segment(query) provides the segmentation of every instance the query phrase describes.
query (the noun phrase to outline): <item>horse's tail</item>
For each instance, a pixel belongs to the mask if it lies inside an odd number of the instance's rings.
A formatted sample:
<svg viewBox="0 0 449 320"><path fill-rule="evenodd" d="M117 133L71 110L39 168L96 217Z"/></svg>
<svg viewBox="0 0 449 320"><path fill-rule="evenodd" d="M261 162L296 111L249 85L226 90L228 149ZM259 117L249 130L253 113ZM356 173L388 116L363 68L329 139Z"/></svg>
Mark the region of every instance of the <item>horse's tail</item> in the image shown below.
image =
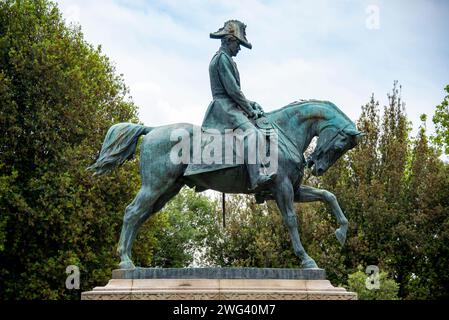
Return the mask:
<svg viewBox="0 0 449 320"><path fill-rule="evenodd" d="M138 138L142 135L145 135L150 132L153 128L143 126L143 125L128 123L119 123L110 127L107 133L99 155L95 163L88 167L87 169L94 172L94 175L102 175L108 173L128 160L132 159L136 151Z"/></svg>

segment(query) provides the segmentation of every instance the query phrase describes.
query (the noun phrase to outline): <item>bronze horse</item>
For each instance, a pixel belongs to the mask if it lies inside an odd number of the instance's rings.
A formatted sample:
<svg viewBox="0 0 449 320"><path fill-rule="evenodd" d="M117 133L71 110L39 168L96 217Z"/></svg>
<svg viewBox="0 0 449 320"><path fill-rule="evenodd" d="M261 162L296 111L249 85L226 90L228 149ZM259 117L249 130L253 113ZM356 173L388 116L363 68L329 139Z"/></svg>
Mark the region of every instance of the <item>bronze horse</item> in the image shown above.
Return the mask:
<svg viewBox="0 0 449 320"><path fill-rule="evenodd" d="M283 151L279 151L277 177L265 196L267 200L275 200L289 231L295 253L301 260L303 268L317 268L315 261L308 255L301 244L294 202L324 201L330 205L339 225L335 233L339 242L343 245L345 241L348 223L334 195L327 191L301 185L305 164L311 168L312 174L320 176L341 156L356 145L363 134L357 130L355 124L336 106L330 102L310 100L292 103L282 108L266 114L267 119L282 131L283 135L296 149L296 153L301 155L300 160ZM140 149L140 170L142 185L134 200L128 205L125 211L121 233L117 251L121 260L119 267L123 269L135 268L131 258L132 246L140 226L151 216L163 208L165 204L177 194L185 184L198 190L212 189L220 192L235 193L248 193L248 177L242 165L192 176L184 176L188 164L183 163L175 164L169 160L170 151L177 142L170 138L173 130L182 129L188 135L192 135L193 130L199 128L191 124L181 123L151 128L136 124L120 123L111 127L107 134L97 161L88 168L98 174L104 174L131 158L135 152L139 136L144 135ZM307 162L302 155L315 136L318 137L316 147Z"/></svg>

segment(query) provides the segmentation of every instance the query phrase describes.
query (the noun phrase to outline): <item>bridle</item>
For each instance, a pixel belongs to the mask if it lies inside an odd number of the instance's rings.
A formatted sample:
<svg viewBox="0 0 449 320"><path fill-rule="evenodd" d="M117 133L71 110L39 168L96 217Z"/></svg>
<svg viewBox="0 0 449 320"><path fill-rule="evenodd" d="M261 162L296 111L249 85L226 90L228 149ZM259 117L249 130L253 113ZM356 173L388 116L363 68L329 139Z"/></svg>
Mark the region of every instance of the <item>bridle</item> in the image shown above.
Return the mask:
<svg viewBox="0 0 449 320"><path fill-rule="evenodd" d="M343 131L351 124L347 124L345 127L341 128L333 135L331 139L328 140L325 144L321 146L310 155L307 160L307 165L309 168L315 163L317 158L323 153L327 152L332 144L336 137L341 134L341 135L346 136ZM326 129L327 128L323 128L322 131Z"/></svg>

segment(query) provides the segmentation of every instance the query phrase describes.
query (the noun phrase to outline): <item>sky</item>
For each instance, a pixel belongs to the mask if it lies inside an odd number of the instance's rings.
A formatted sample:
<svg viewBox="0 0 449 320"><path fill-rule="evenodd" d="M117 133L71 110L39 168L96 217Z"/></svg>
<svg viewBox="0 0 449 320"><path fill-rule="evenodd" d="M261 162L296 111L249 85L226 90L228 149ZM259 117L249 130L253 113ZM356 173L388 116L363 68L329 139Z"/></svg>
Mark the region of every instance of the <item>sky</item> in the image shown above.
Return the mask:
<svg viewBox="0 0 449 320"><path fill-rule="evenodd" d="M427 129L433 133L432 117L436 106L441 103L445 95L444 87L449 84L449 18L449 0L363 0L359 1L337 0L283 0L279 1L257 0L174 1L142 0L59 0L58 4L67 22L80 24L87 42L102 46L102 52L114 62L118 73L122 73L133 100L139 109L139 118L147 127L179 122L201 124L211 98L208 69L209 61L220 46L220 40L209 39L209 33L217 31L228 19L238 19L246 24L247 39L254 45L252 51L243 47L235 59L240 73L242 91L249 100L257 101L267 112L279 108L299 99L319 99L333 102L354 121L359 117L362 105L367 103L372 93L382 106L388 103L387 94L391 90L396 79L402 86L402 98L406 103L406 112L413 125L415 134L420 123L419 117L423 113L428 114Z"/></svg>

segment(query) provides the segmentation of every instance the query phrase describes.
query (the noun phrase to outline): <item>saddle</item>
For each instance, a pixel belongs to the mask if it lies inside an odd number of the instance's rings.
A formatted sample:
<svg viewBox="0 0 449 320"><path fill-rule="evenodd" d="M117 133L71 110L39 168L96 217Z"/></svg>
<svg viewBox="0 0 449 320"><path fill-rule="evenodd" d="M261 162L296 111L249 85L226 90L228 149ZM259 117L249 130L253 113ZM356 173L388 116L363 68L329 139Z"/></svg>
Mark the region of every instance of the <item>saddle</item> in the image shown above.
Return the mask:
<svg viewBox="0 0 449 320"><path fill-rule="evenodd" d="M243 164L233 163L232 164L226 163L215 163L209 164L203 163L199 164L193 163L189 163L183 176L190 176L213 171L236 167ZM254 121L254 124L267 139L275 133L273 125L266 117L261 117ZM207 139L201 141L201 155L209 143L210 138L213 137L213 140L218 139L223 139L223 135L221 134L214 135L207 131ZM224 146L222 146L222 156L225 152ZM202 133L206 134L206 133L202 128ZM234 152L235 157L235 149Z"/></svg>
<svg viewBox="0 0 449 320"><path fill-rule="evenodd" d="M263 116L254 121L254 124L260 131L264 135L266 139L270 139L274 135L278 135L278 142L279 150L292 159L299 166L303 165L303 157L299 152L295 144L284 134L283 130L274 123L267 117ZM202 163L199 164L195 163L189 163L183 176L191 176L203 173L208 172L241 166L243 163L214 163L210 164ZM201 155L210 142L210 137L214 138L211 140L219 139L223 139L223 135L218 133L216 138L212 133L207 133L207 139L201 140ZM225 155L225 147L222 143L221 155ZM233 150L234 154L235 157L235 150Z"/></svg>

